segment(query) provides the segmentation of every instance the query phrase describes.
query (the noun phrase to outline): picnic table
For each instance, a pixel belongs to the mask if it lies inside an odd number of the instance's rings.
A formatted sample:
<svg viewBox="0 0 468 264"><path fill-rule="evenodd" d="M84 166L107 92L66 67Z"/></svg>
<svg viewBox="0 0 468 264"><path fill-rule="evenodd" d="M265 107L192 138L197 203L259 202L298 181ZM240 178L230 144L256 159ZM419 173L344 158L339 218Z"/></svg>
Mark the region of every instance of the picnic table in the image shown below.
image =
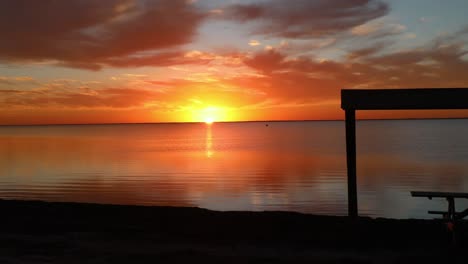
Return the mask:
<svg viewBox="0 0 468 264"><path fill-rule="evenodd" d="M468 208L460 212L456 212L455 207L455 198L463 198L468 199L468 193L452 192L440 192L418 191L411 191L411 195L414 197L426 197L430 199L435 198L445 198L448 202L448 211L437 211L429 210L428 213L431 214L438 214L443 216L443 218L452 221L462 219L468 215Z"/></svg>

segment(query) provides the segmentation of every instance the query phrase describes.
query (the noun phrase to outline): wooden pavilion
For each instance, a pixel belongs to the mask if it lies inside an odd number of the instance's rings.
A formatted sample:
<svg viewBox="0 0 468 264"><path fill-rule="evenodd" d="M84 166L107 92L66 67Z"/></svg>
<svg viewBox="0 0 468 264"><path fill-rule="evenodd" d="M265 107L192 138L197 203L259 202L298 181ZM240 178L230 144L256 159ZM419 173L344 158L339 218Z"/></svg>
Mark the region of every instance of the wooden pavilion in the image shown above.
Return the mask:
<svg viewBox="0 0 468 264"><path fill-rule="evenodd" d="M358 212L357 186L356 179L356 131L355 127L356 119L355 114L356 110L418 110L441 109L468 109L468 88L420 88L418 89L343 89L341 92L341 108L345 111L346 133L347 169L348 185L348 215L352 217L358 217Z"/></svg>

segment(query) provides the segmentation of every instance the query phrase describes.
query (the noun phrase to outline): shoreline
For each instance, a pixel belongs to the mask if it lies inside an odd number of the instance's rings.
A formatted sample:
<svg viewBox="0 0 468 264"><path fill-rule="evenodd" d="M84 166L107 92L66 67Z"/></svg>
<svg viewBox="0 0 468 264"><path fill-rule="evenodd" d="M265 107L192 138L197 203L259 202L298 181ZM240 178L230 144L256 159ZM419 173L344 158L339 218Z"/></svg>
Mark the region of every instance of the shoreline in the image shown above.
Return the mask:
<svg viewBox="0 0 468 264"><path fill-rule="evenodd" d="M423 260L427 263L445 263L448 257L457 263L467 258L468 254L465 249L468 245L468 225L464 220L456 225L457 245L453 246L450 234L442 220L392 219L361 217L354 220L345 216L323 216L290 212L267 211L263 212L235 211L222 212L190 207L144 206L10 200L0 200L2 215L0 219L0 263L39 263L38 258L46 259L45 263L154 263L158 261L173 263L202 261L209 263L226 262L228 257L235 263L246 261L250 263L298 263L312 261L316 263L380 263L401 263L414 258Z"/></svg>

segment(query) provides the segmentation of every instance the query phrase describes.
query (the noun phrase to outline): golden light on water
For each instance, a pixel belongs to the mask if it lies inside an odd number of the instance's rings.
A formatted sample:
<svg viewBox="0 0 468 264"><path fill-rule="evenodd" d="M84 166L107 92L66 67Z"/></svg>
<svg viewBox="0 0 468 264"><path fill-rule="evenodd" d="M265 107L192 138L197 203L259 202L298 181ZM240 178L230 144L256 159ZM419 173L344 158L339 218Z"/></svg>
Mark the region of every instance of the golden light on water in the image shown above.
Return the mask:
<svg viewBox="0 0 468 264"><path fill-rule="evenodd" d="M214 155L213 146L212 130L211 126L207 126L206 136L205 153L205 154L207 158L210 158Z"/></svg>

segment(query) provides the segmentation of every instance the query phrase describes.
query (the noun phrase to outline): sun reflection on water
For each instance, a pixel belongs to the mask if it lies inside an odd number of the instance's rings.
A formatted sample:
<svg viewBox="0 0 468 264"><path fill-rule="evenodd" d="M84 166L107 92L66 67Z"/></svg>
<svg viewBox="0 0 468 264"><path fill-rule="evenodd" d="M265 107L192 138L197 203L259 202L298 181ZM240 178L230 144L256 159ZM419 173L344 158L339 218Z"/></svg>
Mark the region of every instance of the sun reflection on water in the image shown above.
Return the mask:
<svg viewBox="0 0 468 264"><path fill-rule="evenodd" d="M212 131L212 124L208 124L206 130L206 136L205 153L206 157L211 158L214 154L213 148Z"/></svg>

